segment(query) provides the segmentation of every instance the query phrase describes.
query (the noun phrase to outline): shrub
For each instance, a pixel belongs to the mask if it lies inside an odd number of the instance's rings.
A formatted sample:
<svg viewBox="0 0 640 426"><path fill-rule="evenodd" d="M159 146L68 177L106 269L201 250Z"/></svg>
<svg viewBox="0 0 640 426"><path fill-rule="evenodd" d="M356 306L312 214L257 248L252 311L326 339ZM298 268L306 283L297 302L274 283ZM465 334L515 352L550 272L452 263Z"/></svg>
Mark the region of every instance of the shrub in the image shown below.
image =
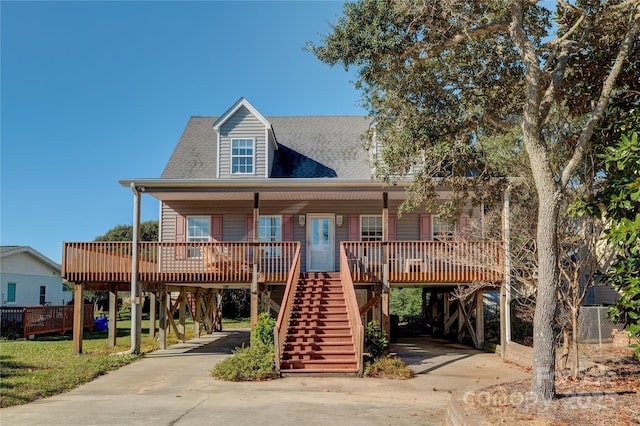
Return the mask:
<svg viewBox="0 0 640 426"><path fill-rule="evenodd" d="M275 370L275 356L273 346L269 346L264 344L255 344L250 347L246 347L236 348L231 356L218 363L212 370L211 374L216 378L229 381L252 381L267 380L276 377Z"/></svg>
<svg viewBox="0 0 640 426"><path fill-rule="evenodd" d="M277 322L266 312L260 315L256 324L254 327L250 347L245 347L237 348L233 351L233 355L218 363L213 369L211 373L216 378L229 381L254 381L270 379L276 377L275 368L275 361L274 340L273 331Z"/></svg>
<svg viewBox="0 0 640 426"><path fill-rule="evenodd" d="M365 352L369 353L371 360L374 361L380 358L388 352L388 344L389 342L385 332L381 330L380 324L376 321L372 321L367 324L365 332L365 340L364 344L365 348Z"/></svg>
<svg viewBox="0 0 640 426"><path fill-rule="evenodd" d="M365 376L390 379L408 379L414 377L414 373L401 359L393 357L385 356L365 365L364 374Z"/></svg>

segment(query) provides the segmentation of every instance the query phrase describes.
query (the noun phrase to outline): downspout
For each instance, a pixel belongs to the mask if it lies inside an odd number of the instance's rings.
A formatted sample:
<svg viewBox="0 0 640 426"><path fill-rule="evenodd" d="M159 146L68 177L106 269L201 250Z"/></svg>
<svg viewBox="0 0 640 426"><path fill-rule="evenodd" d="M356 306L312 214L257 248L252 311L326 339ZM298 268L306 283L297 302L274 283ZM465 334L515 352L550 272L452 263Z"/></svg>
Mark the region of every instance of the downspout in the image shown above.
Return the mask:
<svg viewBox="0 0 640 426"><path fill-rule="evenodd" d="M138 263L140 227L140 193L133 182L129 185L134 195L133 212L132 247L131 290L130 288L131 305L131 346L129 350L117 353L116 355L140 354L141 326L141 315L140 292L140 286L138 280Z"/></svg>

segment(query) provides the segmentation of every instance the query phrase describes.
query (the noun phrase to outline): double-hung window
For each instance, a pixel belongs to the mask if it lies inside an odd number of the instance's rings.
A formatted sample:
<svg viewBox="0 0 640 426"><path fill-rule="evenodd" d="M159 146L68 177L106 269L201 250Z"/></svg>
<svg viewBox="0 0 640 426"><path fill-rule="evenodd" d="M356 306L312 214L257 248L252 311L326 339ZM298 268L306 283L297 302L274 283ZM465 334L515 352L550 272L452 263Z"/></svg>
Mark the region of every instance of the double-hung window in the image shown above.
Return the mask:
<svg viewBox="0 0 640 426"><path fill-rule="evenodd" d="M382 241L382 215L363 215L360 220L361 224L360 228L362 241Z"/></svg>
<svg viewBox="0 0 640 426"><path fill-rule="evenodd" d="M253 139L231 139L231 174L254 174L254 152L255 148Z"/></svg>
<svg viewBox="0 0 640 426"><path fill-rule="evenodd" d="M453 220L449 219L442 219L434 215L433 220L433 236L435 241L451 241L455 239L456 231L456 225Z"/></svg>
<svg viewBox="0 0 640 426"><path fill-rule="evenodd" d="M187 219L187 233L186 238L187 242L206 242L210 241L210 217L206 216L189 216ZM199 247L189 247L189 257L200 257L201 255Z"/></svg>
<svg viewBox="0 0 640 426"><path fill-rule="evenodd" d="M258 240L261 242L282 242L282 217L277 215L274 216L260 216L259 219ZM280 247L267 246L263 248L263 255L266 257L275 257L280 256Z"/></svg>

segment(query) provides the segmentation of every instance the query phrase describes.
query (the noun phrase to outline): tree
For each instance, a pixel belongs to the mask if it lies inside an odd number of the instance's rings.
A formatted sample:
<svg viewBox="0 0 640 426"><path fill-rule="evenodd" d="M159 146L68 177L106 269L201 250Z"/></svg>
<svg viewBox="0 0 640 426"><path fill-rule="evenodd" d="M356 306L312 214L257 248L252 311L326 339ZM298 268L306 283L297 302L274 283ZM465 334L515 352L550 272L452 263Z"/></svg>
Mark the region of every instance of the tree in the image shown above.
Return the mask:
<svg viewBox="0 0 640 426"><path fill-rule="evenodd" d="M640 140L637 133L633 133L629 136L623 134L620 141L617 145L609 147L603 155L605 162L606 182L602 189L591 199L584 199L582 207L591 214L603 218L609 225L606 231L606 239L614 249L615 257L606 273L606 281L620 293L620 297L610 310L610 315L613 320L621 322L627 326L631 337L640 338ZM635 344L636 354L640 361L640 344Z"/></svg>
<svg viewBox="0 0 640 426"><path fill-rule="evenodd" d="M95 241L132 241L133 237L133 225L118 225L108 231L103 235L95 238ZM151 221L140 222L140 240L151 242L158 241L158 221L151 220Z"/></svg>
<svg viewBox="0 0 640 426"><path fill-rule="evenodd" d="M560 208L567 189L590 144L594 129L602 117L623 67L638 58L639 0L615 0L603 2L595 0L558 1L555 15L534 1L516 0L495 0L484 2L453 0L418 2L383 0L362 0L344 5L343 15L319 44L307 46L324 63L358 67L357 87L363 91L363 103L376 119L375 142L380 145L381 153L376 169L383 180L392 181L412 173L413 179L405 208L414 208L433 197L433 176L443 178L458 194L450 205L454 208L463 205L471 181L486 181L492 177L483 143L484 138L521 128L521 149L526 150L538 200L536 241L538 268L537 299L534 321L534 360L531 390L536 399L547 400L555 396L555 351L553 325L556 312L556 294L559 277L557 227ZM565 127L549 125L565 120Z"/></svg>

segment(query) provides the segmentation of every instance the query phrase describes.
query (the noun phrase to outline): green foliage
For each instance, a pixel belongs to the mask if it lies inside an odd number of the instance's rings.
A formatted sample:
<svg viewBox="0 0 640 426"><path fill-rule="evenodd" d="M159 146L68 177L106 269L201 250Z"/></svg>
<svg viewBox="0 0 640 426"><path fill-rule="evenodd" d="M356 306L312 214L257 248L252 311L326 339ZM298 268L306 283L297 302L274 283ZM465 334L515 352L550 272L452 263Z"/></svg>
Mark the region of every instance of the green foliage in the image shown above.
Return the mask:
<svg viewBox="0 0 640 426"><path fill-rule="evenodd" d="M612 320L624 323L632 337L640 338L640 143L637 132L629 135L623 135L617 145L608 147L602 157L605 165L606 179L603 188L593 198L577 200L575 208L578 212L583 211L605 218L609 224L606 234L607 241L614 250L616 256L606 273L606 281L620 293L620 297L609 311ZM640 345L635 345L637 355L640 360Z"/></svg>
<svg viewBox="0 0 640 426"><path fill-rule="evenodd" d="M393 357L385 356L374 361L366 363L364 370L364 375L370 377L390 379L407 379L412 378L416 375L413 372L401 359Z"/></svg>
<svg viewBox="0 0 640 426"><path fill-rule="evenodd" d="M273 346L262 344L253 344L249 347L236 348L231 356L216 364L211 373L213 377L228 381L254 381L271 379L276 377L275 368L275 354Z"/></svg>
<svg viewBox="0 0 640 426"><path fill-rule="evenodd" d="M276 324L276 320L272 318L269 312L264 312L259 315L257 323L254 327L253 332L251 343L253 345L260 344L274 346L274 331Z"/></svg>
<svg viewBox="0 0 640 426"><path fill-rule="evenodd" d="M391 288L390 303L390 310L391 314L397 315L400 322L408 322L421 317L422 313L422 288L406 288Z"/></svg>
<svg viewBox="0 0 640 426"><path fill-rule="evenodd" d="M217 378L228 381L254 381L271 379L276 377L275 368L275 358L274 337L273 332L275 328L276 322L268 312L264 312L259 315L258 320L253 329L250 347L244 347L237 348L233 351L233 355L225 359L216 365L212 370L211 375Z"/></svg>
<svg viewBox="0 0 640 426"><path fill-rule="evenodd" d="M133 229L132 225L118 225L105 233L103 236L96 237L95 241L132 241L133 237ZM143 241L153 242L158 241L158 221L152 221L141 222L140 227L140 240Z"/></svg>
<svg viewBox="0 0 640 426"><path fill-rule="evenodd" d="M364 349L374 361L379 359L388 353L388 346L389 342L386 333L381 329L380 324L376 321L372 321L367 324L365 332L365 336Z"/></svg>

